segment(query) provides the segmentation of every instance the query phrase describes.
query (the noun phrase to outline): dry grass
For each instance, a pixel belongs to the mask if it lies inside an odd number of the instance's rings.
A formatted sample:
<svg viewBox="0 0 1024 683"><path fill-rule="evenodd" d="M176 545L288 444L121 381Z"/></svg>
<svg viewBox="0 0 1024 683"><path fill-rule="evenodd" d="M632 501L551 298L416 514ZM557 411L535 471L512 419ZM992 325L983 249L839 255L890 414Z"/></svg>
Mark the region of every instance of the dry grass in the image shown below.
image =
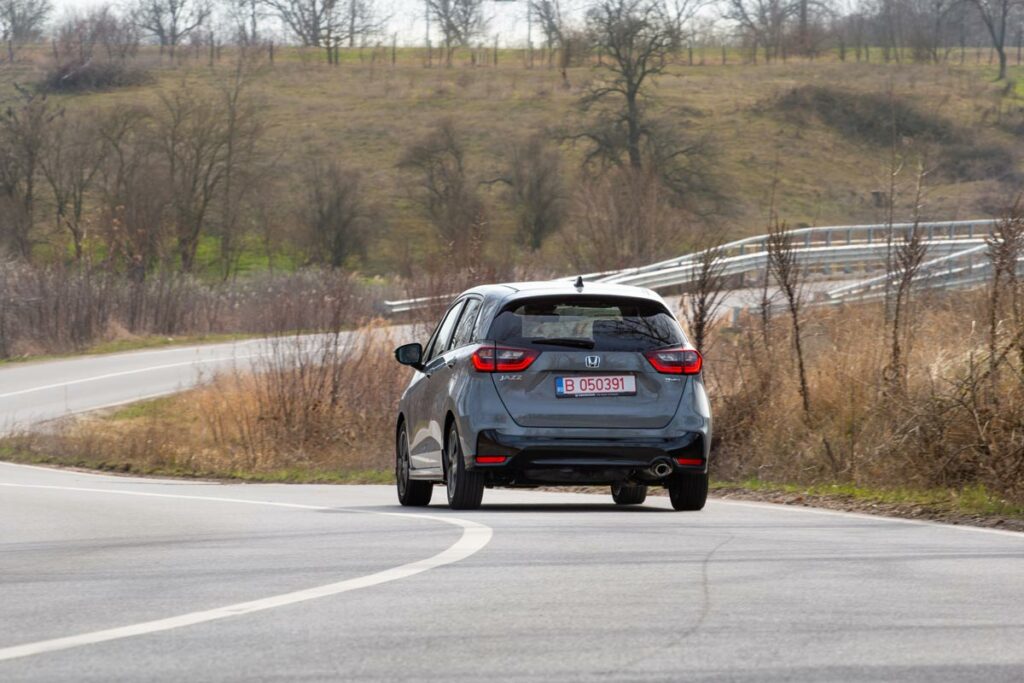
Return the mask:
<svg viewBox="0 0 1024 683"><path fill-rule="evenodd" d="M752 320L747 328L720 336L708 362L711 391L716 403L716 476L737 481L752 477L762 481L808 484L837 483L872 487L951 488L979 486L1019 503L1024 501L1024 368L1017 356L1012 322L1002 326L997 344L1001 370L995 375L988 372L990 353L984 326L985 300L981 293L919 300L905 364L905 388L894 390L884 375L889 360L881 306L866 305L808 314L806 340L811 413L803 413L785 320L777 319L770 324L767 346Z"/></svg>
<svg viewBox="0 0 1024 683"><path fill-rule="evenodd" d="M422 261L437 257L438 249L426 219L410 198L397 165L407 144L424 136L441 118L449 117L466 137L469 172L481 178L493 177L507 158L509 142L539 131L579 126L578 98L601 72L591 65L569 68L567 88L557 69L523 69L521 59L503 58L498 67L423 68L419 50L402 50L397 66L354 53L345 55L340 68L327 67L318 53L307 59L290 50L281 50L275 65L262 71L252 86L268 122L268 153L274 157L283 221L294 198L302 196L299 169L310 153L333 157L366 173L372 203L386 208L364 267L375 272L394 271L410 258ZM654 85L651 112L684 125L689 133L710 135L718 152L715 165L733 212L722 221L721 230L732 236L761 232L773 176L779 177L774 206L793 225L875 222L881 217L870 193L885 187L886 150L836 130L817 119L796 124L770 105L796 88L813 84L857 96L886 97L890 86L900 101L920 111L938 114L972 135L973 144L1016 159L1024 152L1024 143L1011 131L1023 104L1016 91L991 83L987 65L842 64L826 59L810 63L743 65L673 66ZM201 60L155 66L153 85L55 97L69 108L109 107L115 104L154 104L160 92L185 84L196 93L224 79L232 67L229 56L211 69ZM937 176L928 217L948 219L986 214L1006 189L995 179L967 180ZM497 263L524 259L515 239L516 218L495 187L481 189L491 210L483 250ZM37 81L47 64L44 50L35 61L0 71L0 97L9 92L12 81ZM548 265L564 270L565 259L557 239L548 241L541 256ZM583 150L566 144L562 150L572 177ZM669 249L682 250L689 246L685 233ZM909 215L909 203L902 202L899 213ZM1021 68L1012 66L1010 79L1020 75Z"/></svg>
<svg viewBox="0 0 1024 683"><path fill-rule="evenodd" d="M210 384L175 396L133 405L104 416L80 419L54 431L7 439L6 446L18 459L136 473L294 481L381 481L390 467L393 450L393 418L398 398L408 376L396 370L391 352L395 343L388 329L373 324L354 333L337 332L304 339L270 339L271 351L264 361L216 376Z"/></svg>

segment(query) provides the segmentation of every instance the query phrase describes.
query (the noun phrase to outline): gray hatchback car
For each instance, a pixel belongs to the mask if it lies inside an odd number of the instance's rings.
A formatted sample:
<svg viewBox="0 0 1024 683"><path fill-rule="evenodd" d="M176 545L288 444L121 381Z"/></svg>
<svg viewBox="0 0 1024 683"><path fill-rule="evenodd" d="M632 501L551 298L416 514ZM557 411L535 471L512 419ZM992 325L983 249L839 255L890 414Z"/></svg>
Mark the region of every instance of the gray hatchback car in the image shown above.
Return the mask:
<svg viewBox="0 0 1024 683"><path fill-rule="evenodd" d="M701 373L703 361L660 296L645 289L575 280L488 285L466 291L449 306L425 347L415 342L395 349L396 360L415 371L400 401L396 429L396 477L399 501L408 506L428 505L435 483L446 483L449 506L458 510L479 507L485 488L566 485L609 485L616 504L642 504L650 484L666 487L675 510L700 510L707 497L711 415Z"/></svg>

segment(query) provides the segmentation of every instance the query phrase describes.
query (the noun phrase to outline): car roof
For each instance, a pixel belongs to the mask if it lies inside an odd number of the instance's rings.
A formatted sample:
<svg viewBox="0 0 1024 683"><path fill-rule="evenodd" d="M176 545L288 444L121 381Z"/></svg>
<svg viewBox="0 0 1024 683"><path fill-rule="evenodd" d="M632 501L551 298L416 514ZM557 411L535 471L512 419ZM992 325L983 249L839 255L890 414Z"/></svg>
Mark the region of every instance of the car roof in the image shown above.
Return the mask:
<svg viewBox="0 0 1024 683"><path fill-rule="evenodd" d="M576 277L556 280L520 282L483 285L468 290L462 294L478 294L490 299L496 299L503 302L540 296L575 294L590 296L604 296L638 298L665 304L664 300L655 292L647 288L597 282L584 282L581 289L576 288Z"/></svg>

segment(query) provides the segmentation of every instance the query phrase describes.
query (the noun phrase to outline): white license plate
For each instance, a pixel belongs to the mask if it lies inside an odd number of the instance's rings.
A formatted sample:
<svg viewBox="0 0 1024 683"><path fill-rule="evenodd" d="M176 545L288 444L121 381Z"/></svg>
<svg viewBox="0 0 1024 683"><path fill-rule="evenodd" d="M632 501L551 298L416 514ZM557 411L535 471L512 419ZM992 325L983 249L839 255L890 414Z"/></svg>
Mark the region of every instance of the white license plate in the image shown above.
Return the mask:
<svg viewBox="0 0 1024 683"><path fill-rule="evenodd" d="M636 378L632 375L588 375L585 376L556 377L556 396L560 398L565 397L578 397L636 395Z"/></svg>

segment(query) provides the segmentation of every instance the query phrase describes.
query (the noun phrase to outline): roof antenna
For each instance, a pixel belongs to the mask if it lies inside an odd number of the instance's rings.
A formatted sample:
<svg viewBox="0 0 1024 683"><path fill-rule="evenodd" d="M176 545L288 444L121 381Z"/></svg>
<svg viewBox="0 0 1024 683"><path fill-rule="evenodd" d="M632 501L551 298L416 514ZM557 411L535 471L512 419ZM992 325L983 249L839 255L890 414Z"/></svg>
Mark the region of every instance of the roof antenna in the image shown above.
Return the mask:
<svg viewBox="0 0 1024 683"><path fill-rule="evenodd" d="M584 283L582 275L579 275L576 280L574 286L578 291L583 291Z"/></svg>

